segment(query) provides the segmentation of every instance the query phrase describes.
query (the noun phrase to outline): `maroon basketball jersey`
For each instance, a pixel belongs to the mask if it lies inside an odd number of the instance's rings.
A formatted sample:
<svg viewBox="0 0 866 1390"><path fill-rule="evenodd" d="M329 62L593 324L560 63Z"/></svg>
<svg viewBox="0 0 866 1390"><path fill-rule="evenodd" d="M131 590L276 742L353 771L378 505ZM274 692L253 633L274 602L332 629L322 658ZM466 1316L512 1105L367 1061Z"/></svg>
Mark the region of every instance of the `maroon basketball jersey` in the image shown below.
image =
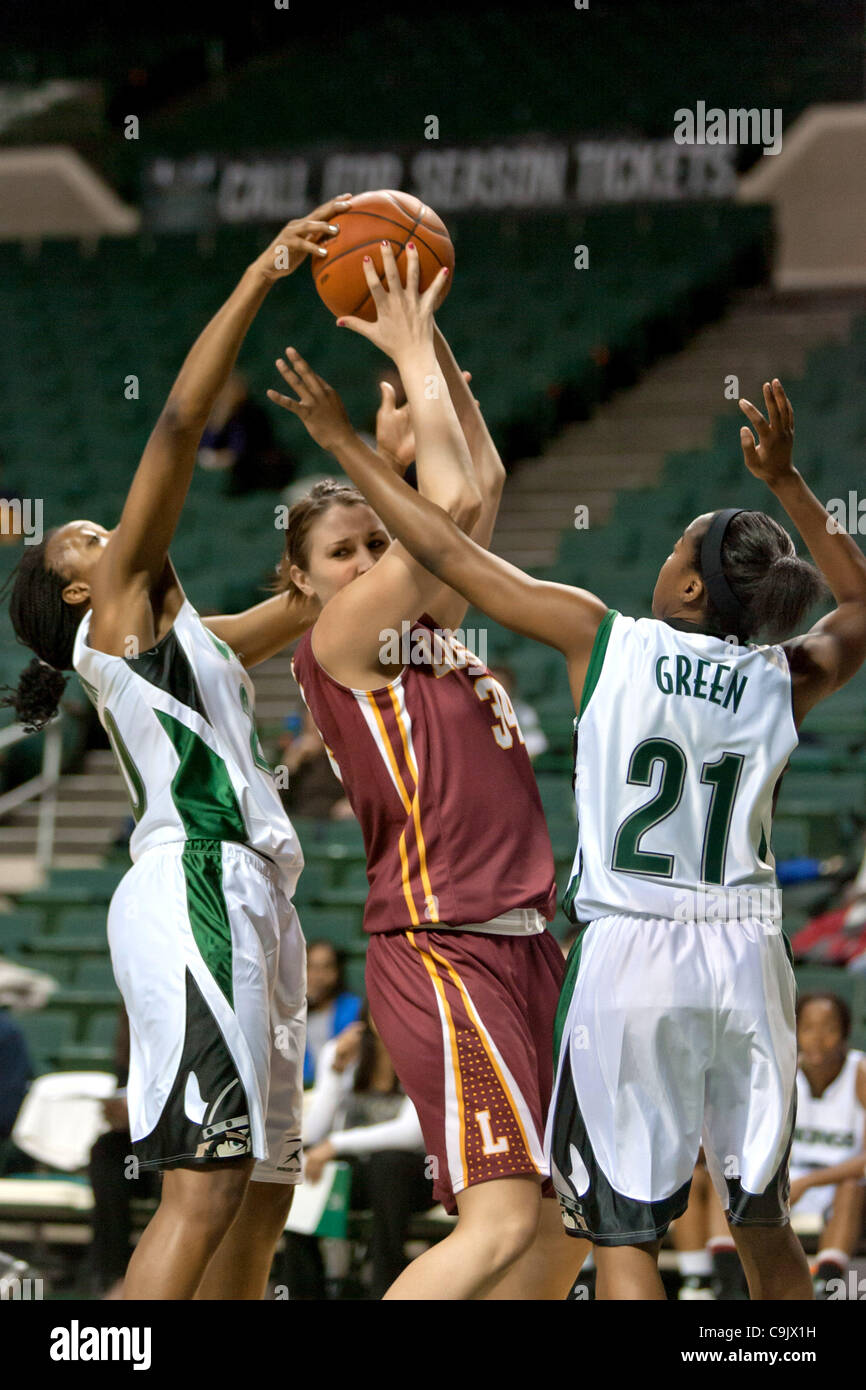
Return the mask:
<svg viewBox="0 0 866 1390"><path fill-rule="evenodd" d="M552 850L537 786L510 698L481 662L451 637L442 637L425 614L406 633L412 659L397 678L376 690L353 690L336 682L314 659L311 630L302 637L293 658L293 672L363 831L370 887L363 924L369 933L441 923L454 926L483 923L516 908L535 909L550 921L556 908Z"/></svg>

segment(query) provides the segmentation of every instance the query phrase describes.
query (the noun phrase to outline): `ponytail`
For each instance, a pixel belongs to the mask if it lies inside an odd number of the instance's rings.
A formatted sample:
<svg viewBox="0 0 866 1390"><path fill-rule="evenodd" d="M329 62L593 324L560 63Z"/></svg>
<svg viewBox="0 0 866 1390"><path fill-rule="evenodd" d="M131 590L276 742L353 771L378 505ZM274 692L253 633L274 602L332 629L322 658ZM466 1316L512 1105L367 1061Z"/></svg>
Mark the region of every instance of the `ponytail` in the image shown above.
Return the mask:
<svg viewBox="0 0 866 1390"><path fill-rule="evenodd" d="M724 576L743 612L742 630L738 635L742 641L759 637L771 642L784 641L796 631L811 608L826 595L826 587L820 574L813 564L797 555L790 535L777 521L761 511L741 511L732 518L725 532L721 555ZM726 637L730 629L724 618L707 596L706 625L713 634ZM701 547L698 543L694 564L701 577Z"/></svg>
<svg viewBox="0 0 866 1390"><path fill-rule="evenodd" d="M1 687L11 693L0 700L0 705L11 707L28 732L37 732L56 715L67 680L63 672L71 669L75 635L88 606L87 600L74 606L64 602L62 594L69 580L46 565L46 546L54 532L50 531L38 546L28 547L0 594L4 597L8 586L12 585L9 603L10 617L18 640L36 654L22 673L17 687Z"/></svg>

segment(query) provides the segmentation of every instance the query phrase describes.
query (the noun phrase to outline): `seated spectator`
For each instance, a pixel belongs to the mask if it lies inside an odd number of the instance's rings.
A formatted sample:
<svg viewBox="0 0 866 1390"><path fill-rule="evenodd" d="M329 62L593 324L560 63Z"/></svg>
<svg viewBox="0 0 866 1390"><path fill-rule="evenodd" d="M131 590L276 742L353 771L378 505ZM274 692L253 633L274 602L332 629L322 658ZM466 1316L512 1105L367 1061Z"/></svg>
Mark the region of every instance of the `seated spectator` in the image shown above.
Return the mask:
<svg viewBox="0 0 866 1390"><path fill-rule="evenodd" d="M304 1066L304 1087L312 1086L316 1076L319 1057L326 1043L358 1020L362 1010L362 1002L359 997L345 990L343 978L344 957L329 941L312 941L307 944L307 1036Z"/></svg>
<svg viewBox="0 0 866 1390"><path fill-rule="evenodd" d="M197 463L208 470L225 470L227 474L226 492L233 496L257 490L279 490L291 480L295 470L294 460L275 442L270 414L257 401L250 397L246 381L240 373L234 371L216 400L199 446Z"/></svg>
<svg viewBox="0 0 866 1390"><path fill-rule="evenodd" d="M866 855L854 869L849 866L838 875L841 888L839 901L810 919L791 939L792 950L796 959L849 966L855 969L866 965ZM784 883L784 875L780 873L779 882ZM838 861L833 859L829 864L836 865Z"/></svg>
<svg viewBox="0 0 866 1390"><path fill-rule="evenodd" d="M790 1164L791 1187L790 1198L793 1219L804 1213L818 1214L823 1223L818 1252L812 1266L816 1298L832 1296L829 1280L845 1278L851 1256L856 1250L863 1227L866 1162L866 1055L847 1046L852 1019L846 1002L835 994L808 993L801 996L797 1005L797 1034L799 1054L797 1115Z"/></svg>
<svg viewBox="0 0 866 1390"><path fill-rule="evenodd" d="M0 1173L24 1170L32 1166L28 1161L18 1162L24 1158L13 1144L10 1137L20 1108L34 1074L34 1070L24 1034L19 1025L7 1008L0 1006Z"/></svg>
<svg viewBox="0 0 866 1390"><path fill-rule="evenodd" d="M130 1174L129 1164L132 1148L125 1088L129 1064L129 1020L123 1008L118 1020L115 1063L118 1080L118 1091L103 1102L103 1114L110 1128L96 1140L90 1153L89 1173L93 1196L91 1261L95 1288L98 1296L108 1299L122 1299L124 1277L131 1253L131 1202L133 1197L158 1197L159 1179L156 1173Z"/></svg>
<svg viewBox="0 0 866 1390"><path fill-rule="evenodd" d="M349 1026L323 1047L316 1073L316 1081L304 1119L305 1175L309 1181L317 1182L326 1163L339 1157L352 1164L351 1209L372 1211L372 1226L369 1253L371 1267L370 1299L380 1299L407 1264L404 1247L410 1216L433 1206L432 1179L428 1176L424 1142L415 1108L401 1088L389 1056L365 1009L363 1019ZM321 1298L325 1296L324 1270L317 1238L288 1233L284 1277L292 1298Z"/></svg>
<svg viewBox="0 0 866 1390"><path fill-rule="evenodd" d="M325 746L308 710L304 709L303 714L291 714L284 719L276 760L277 764L285 767L288 775L288 786L280 790L281 799L288 815L337 820L354 819L354 814L331 764Z"/></svg>

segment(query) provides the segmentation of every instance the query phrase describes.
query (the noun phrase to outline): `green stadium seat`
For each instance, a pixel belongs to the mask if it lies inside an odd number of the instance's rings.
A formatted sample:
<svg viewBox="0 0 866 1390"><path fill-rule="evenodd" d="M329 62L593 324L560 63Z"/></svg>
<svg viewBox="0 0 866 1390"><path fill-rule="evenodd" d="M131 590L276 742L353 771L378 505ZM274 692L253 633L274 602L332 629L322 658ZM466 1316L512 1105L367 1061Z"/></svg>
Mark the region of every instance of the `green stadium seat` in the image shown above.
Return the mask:
<svg viewBox="0 0 866 1390"><path fill-rule="evenodd" d="M36 938L43 928L44 920L41 912L34 910L16 911L0 914L0 956L15 951L22 946L26 947Z"/></svg>
<svg viewBox="0 0 866 1390"><path fill-rule="evenodd" d="M79 964L75 977L75 990L116 992L117 988L110 959L86 959Z"/></svg>
<svg viewBox="0 0 866 1390"><path fill-rule="evenodd" d="M35 1065L39 1073L49 1070L56 1064L62 1047L73 1040L77 1026L77 1019L71 1011L50 1010L16 1015L17 1020L24 1034Z"/></svg>
<svg viewBox="0 0 866 1390"><path fill-rule="evenodd" d="M362 910L357 907L339 907L335 905L326 907L306 907L301 918L301 925L307 941L326 940L341 948L356 944L362 939Z"/></svg>

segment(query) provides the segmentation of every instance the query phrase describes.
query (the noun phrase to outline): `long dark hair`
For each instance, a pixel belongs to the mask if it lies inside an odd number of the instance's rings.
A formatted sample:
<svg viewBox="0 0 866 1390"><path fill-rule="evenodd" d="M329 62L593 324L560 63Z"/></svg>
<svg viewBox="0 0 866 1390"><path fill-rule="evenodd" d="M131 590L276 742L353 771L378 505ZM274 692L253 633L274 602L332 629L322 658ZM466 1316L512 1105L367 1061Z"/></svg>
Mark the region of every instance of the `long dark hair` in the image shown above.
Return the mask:
<svg viewBox="0 0 866 1390"><path fill-rule="evenodd" d="M290 569L295 565L304 570L308 569L309 557L309 534L313 524L335 504L350 505L367 505L366 500L360 491L353 486L342 483L337 479L329 478L317 482L308 493L293 504L289 511L284 553L277 568L277 577L272 586L276 591L297 594L298 589L290 577Z"/></svg>
<svg viewBox="0 0 866 1390"><path fill-rule="evenodd" d="M771 643L785 640L798 629L806 613L826 592L826 587L815 565L797 555L792 537L776 520L761 511L742 511L731 519L725 534L721 555L724 574L743 610L741 641L762 636ZM731 627L718 612L708 595L706 613L706 627L711 634L726 637ZM702 578L700 540L696 546L693 565Z"/></svg>
<svg viewBox="0 0 866 1390"><path fill-rule="evenodd" d="M12 707L18 719L30 733L39 731L56 713L67 682L63 672L71 669L75 635L88 606L87 600L72 606L63 600L62 593L70 580L46 564L46 545L57 528L47 533L38 545L26 547L22 558L0 593L3 598L11 585L9 604L10 616L17 640L36 654L21 674L17 687L2 687L12 693L0 699L0 705Z"/></svg>

